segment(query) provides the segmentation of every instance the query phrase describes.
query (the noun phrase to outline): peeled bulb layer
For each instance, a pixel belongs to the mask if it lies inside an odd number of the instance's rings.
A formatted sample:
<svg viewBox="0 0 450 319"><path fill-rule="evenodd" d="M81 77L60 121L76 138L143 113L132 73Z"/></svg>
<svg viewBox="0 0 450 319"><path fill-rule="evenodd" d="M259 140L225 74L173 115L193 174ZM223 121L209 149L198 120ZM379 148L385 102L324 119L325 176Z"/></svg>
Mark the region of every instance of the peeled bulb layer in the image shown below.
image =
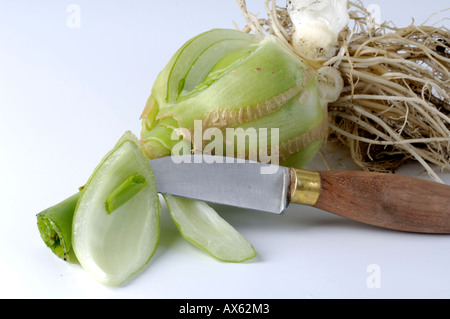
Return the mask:
<svg viewBox="0 0 450 319"><path fill-rule="evenodd" d="M139 145L137 139L130 133L126 133L111 152L106 156L97 168L84 188L78 203L73 220L73 248L80 264L100 282L114 286L120 285L132 275L144 267L155 252L159 238L160 204L154 176L150 166ZM146 186L115 210L111 212L106 211L105 203L109 196L128 179L136 174L146 179Z"/></svg>

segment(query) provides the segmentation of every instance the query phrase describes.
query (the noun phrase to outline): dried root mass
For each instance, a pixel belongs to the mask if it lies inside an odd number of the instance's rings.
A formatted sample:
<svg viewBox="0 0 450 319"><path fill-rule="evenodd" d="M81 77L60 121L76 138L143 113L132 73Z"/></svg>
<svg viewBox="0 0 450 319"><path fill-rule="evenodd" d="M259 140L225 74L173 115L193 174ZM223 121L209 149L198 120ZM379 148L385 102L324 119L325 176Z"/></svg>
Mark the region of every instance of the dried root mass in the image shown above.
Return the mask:
<svg viewBox="0 0 450 319"><path fill-rule="evenodd" d="M420 25L412 24L403 28L398 28L387 22L377 25L366 8L359 2L349 2L350 26L340 33L338 54L321 65L336 67L344 78L344 88L338 100L329 105L329 143L336 142L348 148L354 161L362 168L369 171L392 172L409 160L418 161L435 181L442 182L433 167L450 170L450 32L448 28L441 26L426 25L428 21ZM290 46L293 27L286 9L275 5L275 1L265 0L267 19L261 19L248 12L245 1L237 0L248 24L243 31L274 34Z"/></svg>

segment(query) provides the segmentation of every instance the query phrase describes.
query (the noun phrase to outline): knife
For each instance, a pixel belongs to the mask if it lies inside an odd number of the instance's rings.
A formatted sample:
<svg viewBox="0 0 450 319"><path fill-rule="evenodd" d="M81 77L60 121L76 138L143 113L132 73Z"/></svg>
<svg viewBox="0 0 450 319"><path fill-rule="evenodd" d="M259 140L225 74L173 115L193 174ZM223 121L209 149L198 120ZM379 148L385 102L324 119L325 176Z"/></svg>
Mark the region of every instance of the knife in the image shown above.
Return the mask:
<svg viewBox="0 0 450 319"><path fill-rule="evenodd" d="M359 171L315 171L278 166L226 157L203 155L171 156L151 160L150 164L154 172L158 191L160 193L271 213L282 214L291 203L306 205L363 223L384 228L407 232L443 234L450 233L450 186L407 176Z"/></svg>

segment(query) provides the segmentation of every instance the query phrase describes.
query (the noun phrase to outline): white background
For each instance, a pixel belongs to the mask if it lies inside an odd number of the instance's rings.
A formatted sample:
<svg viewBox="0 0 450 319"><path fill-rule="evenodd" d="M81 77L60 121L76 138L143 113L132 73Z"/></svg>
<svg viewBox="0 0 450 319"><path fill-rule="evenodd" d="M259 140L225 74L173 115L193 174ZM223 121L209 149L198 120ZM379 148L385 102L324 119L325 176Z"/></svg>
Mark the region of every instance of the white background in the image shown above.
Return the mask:
<svg viewBox="0 0 450 319"><path fill-rule="evenodd" d="M163 209L160 246L146 269L121 288L112 288L99 284L79 266L67 264L54 256L41 240L37 230L35 214L72 194L85 182L97 164L127 129L140 134L140 117L154 80L174 52L188 39L212 28L233 28L233 20L242 28L245 23L234 0L152 1L20 0L12 1L0 0L0 297L6 298L450 298L450 237L401 233L363 225L310 208L291 205L286 215L279 216L221 208L220 213L252 243L259 255L245 264L230 264L217 261L183 240ZM420 24L431 14L446 7L446 1L386 1L373 2L380 6L382 20L392 20L399 26L410 24L412 17ZM81 12L81 29L67 27L68 7L72 2L80 6ZM372 289L368 283L374 274L369 265L376 265L381 285ZM265 17L262 0L247 1L251 9ZM428 178L421 168L408 167L399 172ZM441 177L450 184L449 174Z"/></svg>

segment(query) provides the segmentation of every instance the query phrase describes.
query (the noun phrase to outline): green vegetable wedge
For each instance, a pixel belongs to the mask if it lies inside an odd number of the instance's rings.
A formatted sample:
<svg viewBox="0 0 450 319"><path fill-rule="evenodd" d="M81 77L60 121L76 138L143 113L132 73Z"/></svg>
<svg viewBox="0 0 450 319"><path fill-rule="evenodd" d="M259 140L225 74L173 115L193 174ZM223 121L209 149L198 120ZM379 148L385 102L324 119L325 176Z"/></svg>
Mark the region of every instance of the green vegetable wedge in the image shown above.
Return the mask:
<svg viewBox="0 0 450 319"><path fill-rule="evenodd" d="M118 286L146 265L156 250L159 239L160 227L160 202L158 197L154 175L150 165L139 146L138 140L131 132L127 132L116 145L113 150L106 155L86 184L83 190L74 214L73 223L72 242L74 251L80 264L100 282L113 286ZM139 187L129 181L134 179L139 176ZM108 212L106 207L110 208Z"/></svg>
<svg viewBox="0 0 450 319"><path fill-rule="evenodd" d="M188 241L194 245L204 250L217 259L228 262L242 262L251 259L257 255L252 245L235 229L227 222L212 208L205 202L164 194L163 196L167 204L171 216L182 236Z"/></svg>
<svg viewBox="0 0 450 319"><path fill-rule="evenodd" d="M72 222L74 213L78 200L80 197L81 192L79 192L57 204L43 211L37 215L37 224L41 237L46 245L50 248L55 255L67 261L72 262L76 261L76 258L72 248Z"/></svg>

